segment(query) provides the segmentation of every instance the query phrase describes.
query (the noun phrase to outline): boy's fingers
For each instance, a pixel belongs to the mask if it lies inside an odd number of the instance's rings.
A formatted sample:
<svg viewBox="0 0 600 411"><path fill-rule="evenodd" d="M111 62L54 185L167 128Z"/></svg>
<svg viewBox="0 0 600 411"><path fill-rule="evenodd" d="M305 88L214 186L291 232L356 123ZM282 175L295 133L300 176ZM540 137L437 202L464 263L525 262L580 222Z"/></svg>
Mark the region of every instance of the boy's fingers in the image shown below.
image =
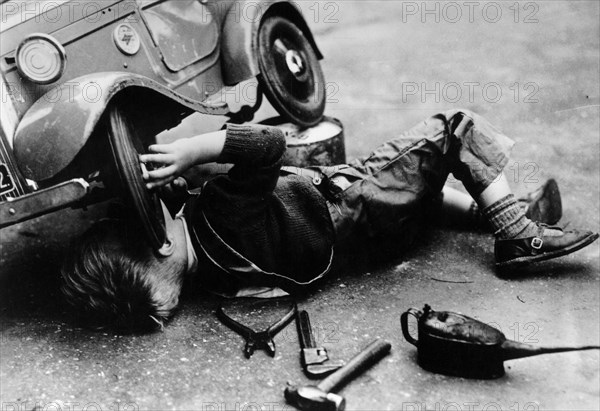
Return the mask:
<svg viewBox="0 0 600 411"><path fill-rule="evenodd" d="M140 161L144 163L156 163L165 164L172 163L173 159L171 155L167 154L144 154L139 156Z"/></svg>
<svg viewBox="0 0 600 411"><path fill-rule="evenodd" d="M175 176L169 176L169 177L157 180L154 181L146 184L147 189L151 189L156 188L168 185L171 182L175 179Z"/></svg>
<svg viewBox="0 0 600 411"><path fill-rule="evenodd" d="M179 189L187 189L187 182L183 177L179 177L174 180L172 185L176 188Z"/></svg>
<svg viewBox="0 0 600 411"><path fill-rule="evenodd" d="M175 174L177 170L177 168L174 164L169 166L149 171L148 174L149 178L153 180L157 180L164 179L164 178L172 176L174 180L175 176L176 178Z"/></svg>
<svg viewBox="0 0 600 411"><path fill-rule="evenodd" d="M148 147L148 151L150 151L156 153L168 153L170 152L168 144L153 144Z"/></svg>
<svg viewBox="0 0 600 411"><path fill-rule="evenodd" d="M146 167L144 162L141 162L140 166L142 173L142 178L145 180L149 179L149 176L147 167Z"/></svg>

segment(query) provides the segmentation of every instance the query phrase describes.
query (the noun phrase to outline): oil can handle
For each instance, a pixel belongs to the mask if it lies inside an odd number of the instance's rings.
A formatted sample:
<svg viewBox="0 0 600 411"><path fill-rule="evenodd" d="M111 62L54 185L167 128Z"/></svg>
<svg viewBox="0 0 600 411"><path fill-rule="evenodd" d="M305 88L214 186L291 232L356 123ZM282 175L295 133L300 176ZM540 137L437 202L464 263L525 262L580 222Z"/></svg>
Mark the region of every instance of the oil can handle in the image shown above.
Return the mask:
<svg viewBox="0 0 600 411"><path fill-rule="evenodd" d="M401 322L402 332L406 340L413 345L417 346L418 340L412 337L410 334L408 326L408 316L411 315L417 319L417 323L423 313L421 311L414 308L409 308L406 312L402 313L401 318Z"/></svg>

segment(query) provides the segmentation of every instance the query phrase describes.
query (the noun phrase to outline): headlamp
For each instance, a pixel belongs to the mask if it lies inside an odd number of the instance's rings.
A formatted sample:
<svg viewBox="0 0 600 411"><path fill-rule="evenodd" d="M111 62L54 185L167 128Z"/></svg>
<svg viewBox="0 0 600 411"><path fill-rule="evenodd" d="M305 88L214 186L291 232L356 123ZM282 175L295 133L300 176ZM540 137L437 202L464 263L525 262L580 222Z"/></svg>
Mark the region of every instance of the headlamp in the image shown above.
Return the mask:
<svg viewBox="0 0 600 411"><path fill-rule="evenodd" d="M19 44L16 53L16 62L19 73L24 77L33 82L40 84L48 84L54 82L60 78L64 72L66 64L66 54L62 45L54 37L40 33L36 33L28 36Z"/></svg>

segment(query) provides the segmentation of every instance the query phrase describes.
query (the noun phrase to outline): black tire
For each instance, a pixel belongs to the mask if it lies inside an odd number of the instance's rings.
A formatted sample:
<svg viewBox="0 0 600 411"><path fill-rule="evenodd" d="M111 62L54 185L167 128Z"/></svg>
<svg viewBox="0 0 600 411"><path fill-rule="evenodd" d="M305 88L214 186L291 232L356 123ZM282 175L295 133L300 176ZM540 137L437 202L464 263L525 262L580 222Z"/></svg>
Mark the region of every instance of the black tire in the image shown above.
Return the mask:
<svg viewBox="0 0 600 411"><path fill-rule="evenodd" d="M278 112L288 120L304 127L309 127L318 123L322 118L325 108L326 95L324 76L317 57L310 43L302 31L294 23L287 19L279 16L268 16L261 24L258 35L258 59L260 71L258 79L269 101Z"/></svg>
<svg viewBox="0 0 600 411"><path fill-rule="evenodd" d="M123 111L116 104L109 108L107 125L109 141L119 181L120 191L130 207L137 216L145 232L148 241L154 250L160 250L167 240L164 218L160 201L158 195L146 189L139 160L138 153L144 153L145 149L141 139L137 135L134 128Z"/></svg>

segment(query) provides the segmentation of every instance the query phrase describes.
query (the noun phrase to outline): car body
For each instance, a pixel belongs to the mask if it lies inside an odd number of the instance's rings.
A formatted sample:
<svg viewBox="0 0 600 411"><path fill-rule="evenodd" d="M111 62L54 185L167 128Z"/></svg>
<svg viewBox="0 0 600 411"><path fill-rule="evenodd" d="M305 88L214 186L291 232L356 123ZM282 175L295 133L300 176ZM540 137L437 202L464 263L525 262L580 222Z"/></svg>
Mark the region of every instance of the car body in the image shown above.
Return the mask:
<svg viewBox="0 0 600 411"><path fill-rule="evenodd" d="M192 113L227 115L235 122L249 121L262 101L260 92L254 106L232 113L219 91L254 77L258 78L274 107L287 119L305 126L315 125L323 115L324 103L324 86L317 60L322 57L300 10L291 2L279 0L114 0L90 1L57 0L52 2L34 1L9 1L1 4L0 49L0 89L2 100L0 115L0 228L68 206L98 200L91 193L95 180L102 180L107 168L123 168L118 156L120 140L133 136L117 136L107 145L106 135L111 133L107 112L116 105L135 126L138 135L153 136L176 125ZM272 85L282 83L274 67L284 67L285 75L310 86L308 104L313 104L305 117L302 105L296 115L285 108L287 98L278 98ZM123 149L142 151L151 141L134 141ZM320 106L314 106L315 95ZM131 181L120 181L127 186Z"/></svg>

